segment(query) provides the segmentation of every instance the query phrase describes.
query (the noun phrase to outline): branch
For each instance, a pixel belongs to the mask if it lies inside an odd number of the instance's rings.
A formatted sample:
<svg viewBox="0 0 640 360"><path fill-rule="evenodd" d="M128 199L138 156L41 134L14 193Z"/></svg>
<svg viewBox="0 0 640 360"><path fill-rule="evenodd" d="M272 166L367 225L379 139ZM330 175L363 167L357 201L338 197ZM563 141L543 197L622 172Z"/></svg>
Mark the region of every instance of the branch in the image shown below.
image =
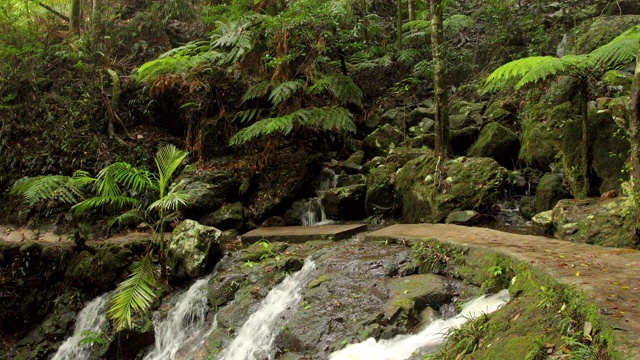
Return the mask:
<svg viewBox="0 0 640 360"><path fill-rule="evenodd" d="M47 5L42 3L38 2L38 6L39 5L52 13L67 22L71 21L70 20L69 17L61 13Z"/></svg>

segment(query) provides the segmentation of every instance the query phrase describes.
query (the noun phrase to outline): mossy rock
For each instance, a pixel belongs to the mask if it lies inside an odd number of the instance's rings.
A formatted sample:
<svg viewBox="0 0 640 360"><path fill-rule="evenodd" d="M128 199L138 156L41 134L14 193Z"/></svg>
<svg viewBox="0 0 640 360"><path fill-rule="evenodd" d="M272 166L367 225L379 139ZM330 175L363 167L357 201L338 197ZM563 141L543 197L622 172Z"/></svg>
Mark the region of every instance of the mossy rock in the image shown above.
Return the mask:
<svg viewBox="0 0 640 360"><path fill-rule="evenodd" d="M404 134L396 127L389 124L385 124L366 137L363 141L363 145L366 152L369 156L387 156L391 149L397 147L400 142L404 139Z"/></svg>
<svg viewBox="0 0 640 360"><path fill-rule="evenodd" d="M508 168L513 168L517 162L517 155L519 151L519 142L518 138L511 130L496 122L493 122L486 125L482 130L477 141L468 151L468 156L479 157L488 157L494 159L501 165Z"/></svg>
<svg viewBox="0 0 640 360"><path fill-rule="evenodd" d="M477 140L480 132L478 127L471 126L462 129L456 130L451 130L449 136L451 152L456 155L465 155L469 149Z"/></svg>
<svg viewBox="0 0 640 360"><path fill-rule="evenodd" d="M322 195L322 204L324 207L328 218L336 220L353 220L365 218L365 203L366 185L362 184L356 184L350 186L340 187L328 190Z"/></svg>
<svg viewBox="0 0 640 360"><path fill-rule="evenodd" d="M408 162L405 166L398 171L395 179L397 192L402 202L402 214L404 221L412 223L421 222L442 222L452 211L473 209L481 213L489 208L502 197L507 178L507 171L494 160L487 158L469 158L461 157L456 159L439 162L435 155L429 154ZM436 165L440 170L436 174Z"/></svg>
<svg viewBox="0 0 640 360"><path fill-rule="evenodd" d="M566 36L565 54L586 54L607 43L626 30L640 23L640 16L636 15L624 15L620 16L600 16L585 21L571 30Z"/></svg>
<svg viewBox="0 0 640 360"><path fill-rule="evenodd" d="M222 256L220 244L221 231L216 228L202 225L195 221L191 220L185 220L176 227L173 232L167 248L167 262L170 267L170 275L173 281L178 282L203 276Z"/></svg>
<svg viewBox="0 0 640 360"><path fill-rule="evenodd" d="M74 256L71 260L65 274L65 279L69 281L73 285L78 287L92 294L98 294L114 288L117 280L122 273L132 262L132 252L125 248L112 244L106 243L98 247L95 255L88 251L83 251Z"/></svg>
<svg viewBox="0 0 640 360"><path fill-rule="evenodd" d="M399 143L399 147L418 148L424 148L433 149L435 146L435 134L423 134L417 136L406 139Z"/></svg>
<svg viewBox="0 0 640 360"><path fill-rule="evenodd" d="M392 166L383 165L372 170L367 178L366 186L365 205L365 210L367 215L378 215L380 214L391 215L395 213L399 207L394 182L396 167Z"/></svg>
<svg viewBox="0 0 640 360"><path fill-rule="evenodd" d="M608 108L611 115L613 119L620 128L628 132L629 122L631 118L631 112L630 108L631 104L630 96L620 96L622 97L613 98L608 104Z"/></svg>
<svg viewBox="0 0 640 360"><path fill-rule="evenodd" d="M634 77L632 74L625 72L617 70L610 70L605 73L602 78L603 85L606 86L609 91L613 93L617 96L629 96L631 92L631 88L633 83Z"/></svg>
<svg viewBox="0 0 640 360"><path fill-rule="evenodd" d="M238 202L227 204L222 206L214 212L204 216L200 221L201 225L210 226L220 229L234 229L239 230L243 224L243 210L242 203Z"/></svg>
<svg viewBox="0 0 640 360"><path fill-rule="evenodd" d="M537 213L538 213L552 209L559 200L563 199L570 198L571 194L563 187L563 174L558 174L546 173L541 179L537 187L535 199L535 208Z"/></svg>
<svg viewBox="0 0 640 360"><path fill-rule="evenodd" d="M483 115L485 119L489 122L498 122L504 124L511 124L516 118L515 114L507 109L503 108L504 100L498 100L493 102L488 106Z"/></svg>
<svg viewBox="0 0 640 360"><path fill-rule="evenodd" d="M409 161L431 152L431 151L425 148L415 148L401 147L397 147L392 149L387 157L386 162L388 164L392 164L398 167L401 167Z"/></svg>

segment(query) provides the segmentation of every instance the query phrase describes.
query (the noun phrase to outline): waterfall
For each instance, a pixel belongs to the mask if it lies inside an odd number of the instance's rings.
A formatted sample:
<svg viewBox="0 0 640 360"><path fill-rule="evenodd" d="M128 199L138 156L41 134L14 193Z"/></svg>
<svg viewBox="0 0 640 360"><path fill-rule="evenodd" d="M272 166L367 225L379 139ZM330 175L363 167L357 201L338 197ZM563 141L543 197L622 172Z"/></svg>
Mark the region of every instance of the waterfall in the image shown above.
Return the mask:
<svg viewBox="0 0 640 360"><path fill-rule="evenodd" d="M445 341L448 332L452 329L458 328L468 321L476 318L483 314L491 313L507 303L510 299L508 290L503 290L491 296L482 296L466 304L460 313L454 317L444 320L436 320L418 333L411 335L398 335L392 339L376 341L373 337L361 343L351 345L330 355L330 360L401 360L409 358L413 353L422 348L436 347Z"/></svg>
<svg viewBox="0 0 640 360"><path fill-rule="evenodd" d="M106 317L106 307L111 294L107 293L94 299L87 304L78 315L75 326L73 336L69 337L59 348L52 358L52 360L60 360L93 359L98 357L93 353L91 344L82 342L85 338L96 337L102 334L104 330L108 327L109 323Z"/></svg>
<svg viewBox="0 0 640 360"><path fill-rule="evenodd" d="M256 312L252 314L238 332L236 337L221 354L221 360L254 360L258 358L257 353L262 359L271 347L279 326L278 319L283 312L296 306L302 298L301 291L309 276L315 268L315 263L307 257L302 269L294 274L288 276L279 284L270 291L260 304Z"/></svg>
<svg viewBox="0 0 640 360"><path fill-rule="evenodd" d="M305 200L300 203L301 209L299 210L300 216L300 222L305 226L317 226L334 223L333 221L328 219L323 205L321 201L322 194L328 190L336 187L338 182L338 177L332 169L324 168L320 176L320 181L315 191L316 193L316 197Z"/></svg>
<svg viewBox="0 0 640 360"><path fill-rule="evenodd" d="M176 359L178 353L180 358L190 358L189 355L198 350L200 344L195 344L198 339L202 339L207 337L202 335L206 327L206 316L209 309L207 295L207 285L211 276L198 280L184 293L179 297L174 307L170 310L165 318L160 320L158 311L154 316L155 348L148 354L144 358L144 360L159 360ZM215 327L215 320L214 324L209 331L210 333Z"/></svg>

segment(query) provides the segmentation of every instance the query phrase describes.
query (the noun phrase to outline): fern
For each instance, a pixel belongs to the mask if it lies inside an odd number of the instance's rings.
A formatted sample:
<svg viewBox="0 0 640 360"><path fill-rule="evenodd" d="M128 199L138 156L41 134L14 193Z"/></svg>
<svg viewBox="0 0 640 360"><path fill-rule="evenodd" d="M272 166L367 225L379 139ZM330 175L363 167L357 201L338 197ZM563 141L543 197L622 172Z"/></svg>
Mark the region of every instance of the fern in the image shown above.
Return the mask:
<svg viewBox="0 0 640 360"><path fill-rule="evenodd" d="M303 88L304 84L301 80L292 80L281 83L274 87L269 96L269 100L274 107L289 99L297 92Z"/></svg>
<svg viewBox="0 0 640 360"><path fill-rule="evenodd" d="M263 119L246 128L242 129L231 138L230 145L235 146L241 145L256 138L268 136L275 133L285 135L289 134L294 127L296 123L305 126L316 128L325 131L338 131L344 133L352 133L356 131L356 127L350 112L344 108L340 107L324 107L322 108L300 109L292 113L278 117Z"/></svg>
<svg viewBox="0 0 640 360"><path fill-rule="evenodd" d="M350 77L339 74L334 75L327 75L321 76L314 81L313 85L306 89L307 94L317 95L326 92L330 93L343 105L350 103L358 105L361 104L362 96L363 94L361 90L353 81Z"/></svg>
<svg viewBox="0 0 640 360"><path fill-rule="evenodd" d="M257 99L261 98L267 94L271 88L271 82L266 80L265 81L261 81L255 84L248 89L242 97L242 102L246 102L250 100Z"/></svg>
<svg viewBox="0 0 640 360"><path fill-rule="evenodd" d="M60 175L48 175L32 177L27 177L17 180L9 191L10 195L21 196L30 207L45 201L58 201L65 204L75 204L86 195L84 192L86 185L96 181L86 171L78 170L71 177Z"/></svg>

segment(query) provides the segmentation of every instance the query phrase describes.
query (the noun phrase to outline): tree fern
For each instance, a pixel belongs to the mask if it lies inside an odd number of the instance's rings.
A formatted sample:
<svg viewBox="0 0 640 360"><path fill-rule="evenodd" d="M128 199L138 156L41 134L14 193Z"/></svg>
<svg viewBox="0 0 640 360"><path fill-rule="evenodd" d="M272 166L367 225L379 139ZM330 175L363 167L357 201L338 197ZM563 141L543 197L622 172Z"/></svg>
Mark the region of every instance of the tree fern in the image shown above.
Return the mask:
<svg viewBox="0 0 640 360"><path fill-rule="evenodd" d="M533 56L513 61L501 66L492 72L486 80L483 91L486 92L492 92L508 86L513 86L529 71L533 68L548 63L556 61L557 58L549 56Z"/></svg>
<svg viewBox="0 0 640 360"><path fill-rule="evenodd" d="M230 145L234 146L241 145L256 138L270 135L276 133L286 135L293 129L295 124L317 128L324 131L338 131L344 133L352 133L356 131L356 127L350 112L344 108L340 107L324 107L322 108L300 109L292 113L278 117L263 119L246 128L242 129L231 138Z"/></svg>
<svg viewBox="0 0 640 360"><path fill-rule="evenodd" d="M257 83L253 85L244 93L242 97L242 101L245 102L255 99L258 99L263 97L268 93L272 86L271 81L265 80Z"/></svg>
<svg viewBox="0 0 640 360"><path fill-rule="evenodd" d="M152 259L150 254L147 254L133 270L130 276L124 281L117 286L115 293L110 300L109 309L106 314L115 322L116 331L132 327L132 319L134 313L145 313L157 297L154 292L157 282Z"/></svg>
<svg viewBox="0 0 640 360"><path fill-rule="evenodd" d="M38 203L46 201L58 201L65 204L75 204L85 196L85 189L87 185L95 181L86 171L78 170L71 177L60 175L48 175L32 177L27 177L17 180L9 191L10 195L21 196L29 206L33 206Z"/></svg>

